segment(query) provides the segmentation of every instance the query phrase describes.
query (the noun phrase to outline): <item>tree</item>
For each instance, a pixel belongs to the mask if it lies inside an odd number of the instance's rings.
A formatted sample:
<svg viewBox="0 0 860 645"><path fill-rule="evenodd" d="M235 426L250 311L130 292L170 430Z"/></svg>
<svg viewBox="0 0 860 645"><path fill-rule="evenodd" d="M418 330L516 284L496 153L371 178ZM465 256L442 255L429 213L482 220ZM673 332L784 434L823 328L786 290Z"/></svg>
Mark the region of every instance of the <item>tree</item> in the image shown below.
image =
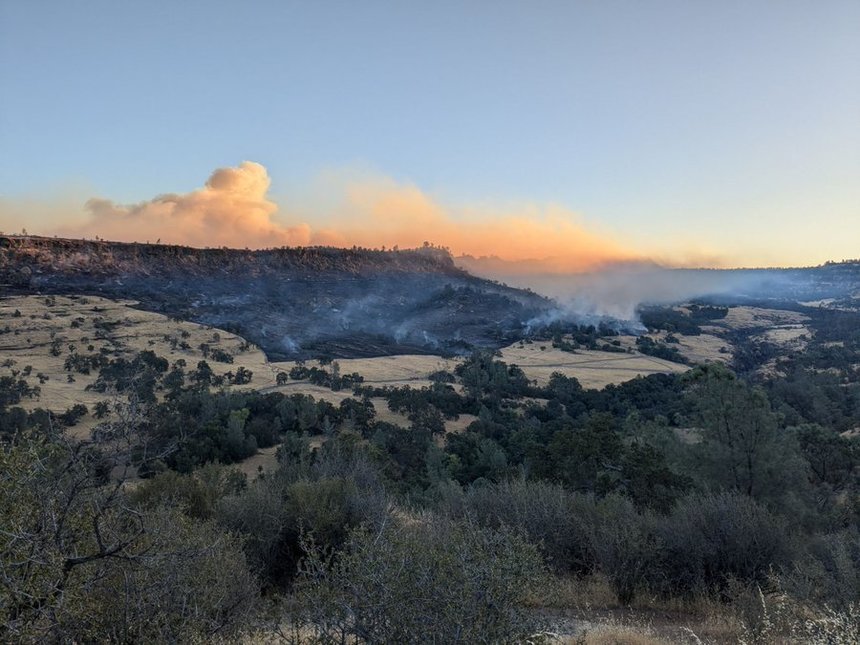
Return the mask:
<svg viewBox="0 0 860 645"><path fill-rule="evenodd" d="M764 392L741 381L726 367L715 364L696 367L687 377L690 395L702 427L702 438L697 451L705 475L713 482L755 498L778 497L800 486L804 467L798 455L790 433L780 431L777 419Z"/></svg>
<svg viewBox="0 0 860 645"><path fill-rule="evenodd" d="M827 484L838 492L851 482L860 460L860 442L814 424L803 424L793 430L799 441L801 450L809 465L813 481L816 485Z"/></svg>
<svg viewBox="0 0 860 645"><path fill-rule="evenodd" d="M107 401L102 400L97 402L94 407L94 414L97 419L103 419L109 413L110 407Z"/></svg>
<svg viewBox="0 0 860 645"><path fill-rule="evenodd" d="M128 453L137 440L136 426L116 423L98 433L105 441L73 442L60 435L23 434L0 448L0 514L4 524L0 536L0 640L20 642L68 641L171 642L204 639L215 633L229 633L244 622L257 587L244 562L240 543L233 535L187 518L175 509L164 508L146 512L132 504L125 493Z"/></svg>
<svg viewBox="0 0 860 645"><path fill-rule="evenodd" d="M191 378L200 386L203 387L207 386L213 382L213 372L207 361L202 360L197 363L197 367Z"/></svg>

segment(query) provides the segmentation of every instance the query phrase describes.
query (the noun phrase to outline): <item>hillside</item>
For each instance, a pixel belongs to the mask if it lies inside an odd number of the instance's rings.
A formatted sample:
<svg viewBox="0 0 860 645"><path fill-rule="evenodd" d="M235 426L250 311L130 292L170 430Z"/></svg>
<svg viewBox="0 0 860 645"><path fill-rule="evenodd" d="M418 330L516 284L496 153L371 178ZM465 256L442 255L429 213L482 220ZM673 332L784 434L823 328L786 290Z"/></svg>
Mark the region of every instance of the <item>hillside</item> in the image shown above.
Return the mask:
<svg viewBox="0 0 860 645"><path fill-rule="evenodd" d="M265 250L203 249L167 245L9 236L0 236L0 288L4 294L86 294L138 300L140 308L236 332L262 348L271 360L312 356L354 357L412 353L458 354L476 348L499 347L520 338L523 323L547 310L552 303L542 297L472 276L454 265L449 254L436 248L396 251L302 247Z"/></svg>

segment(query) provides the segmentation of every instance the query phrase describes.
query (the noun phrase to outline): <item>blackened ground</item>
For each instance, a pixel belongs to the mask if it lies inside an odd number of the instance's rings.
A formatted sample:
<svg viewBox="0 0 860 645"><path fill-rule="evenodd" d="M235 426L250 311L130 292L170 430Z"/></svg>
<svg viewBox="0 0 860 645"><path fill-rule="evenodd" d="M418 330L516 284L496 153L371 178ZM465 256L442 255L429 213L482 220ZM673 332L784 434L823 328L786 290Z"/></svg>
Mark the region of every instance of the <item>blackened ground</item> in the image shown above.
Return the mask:
<svg viewBox="0 0 860 645"><path fill-rule="evenodd" d="M357 249L310 248L245 251L9 236L0 238L0 288L6 293L77 293L138 300L141 308L235 332L261 347L272 360L325 356L348 358L410 353L463 354L476 348L498 348L523 337L525 322L549 310L553 302L534 294L478 278L456 268L448 254L435 248L388 252Z"/></svg>

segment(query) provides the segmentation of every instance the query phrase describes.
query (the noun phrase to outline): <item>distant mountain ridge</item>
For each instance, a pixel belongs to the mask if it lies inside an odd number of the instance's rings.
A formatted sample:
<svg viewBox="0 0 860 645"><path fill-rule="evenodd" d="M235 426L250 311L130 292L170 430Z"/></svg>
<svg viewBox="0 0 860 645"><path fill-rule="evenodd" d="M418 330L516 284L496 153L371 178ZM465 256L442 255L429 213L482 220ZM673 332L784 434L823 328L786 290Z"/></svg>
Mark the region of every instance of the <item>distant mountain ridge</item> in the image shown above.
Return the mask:
<svg viewBox="0 0 860 645"><path fill-rule="evenodd" d="M333 357L370 356L403 353L463 353L478 347L497 347L522 337L525 322L549 310L553 302L538 295L473 276L456 266L447 251L432 247L409 250L383 251L356 248L296 247L264 250L200 249L172 245L114 242L0 235L0 294L41 293L85 293L138 300L142 308L235 331L258 345L273 359L329 355Z"/></svg>

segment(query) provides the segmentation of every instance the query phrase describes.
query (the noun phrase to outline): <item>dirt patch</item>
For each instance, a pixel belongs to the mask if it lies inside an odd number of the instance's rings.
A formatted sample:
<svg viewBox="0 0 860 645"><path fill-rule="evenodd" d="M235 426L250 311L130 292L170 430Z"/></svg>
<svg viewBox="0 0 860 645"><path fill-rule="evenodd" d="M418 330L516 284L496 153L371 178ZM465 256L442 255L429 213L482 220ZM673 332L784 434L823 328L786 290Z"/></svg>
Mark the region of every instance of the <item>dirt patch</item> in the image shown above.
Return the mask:
<svg viewBox="0 0 860 645"><path fill-rule="evenodd" d="M278 446L273 446L261 449L254 455L234 465L251 480L256 479L260 473L274 470L278 464L276 454Z"/></svg>
<svg viewBox="0 0 860 645"><path fill-rule="evenodd" d="M446 420L445 425L447 433L459 433L465 431L470 424L479 419L476 415L468 414L460 414L457 420Z"/></svg>
<svg viewBox="0 0 860 645"><path fill-rule="evenodd" d="M761 339L789 348L801 349L805 348L812 333L808 327L798 324L782 326L766 330L760 337Z"/></svg>

